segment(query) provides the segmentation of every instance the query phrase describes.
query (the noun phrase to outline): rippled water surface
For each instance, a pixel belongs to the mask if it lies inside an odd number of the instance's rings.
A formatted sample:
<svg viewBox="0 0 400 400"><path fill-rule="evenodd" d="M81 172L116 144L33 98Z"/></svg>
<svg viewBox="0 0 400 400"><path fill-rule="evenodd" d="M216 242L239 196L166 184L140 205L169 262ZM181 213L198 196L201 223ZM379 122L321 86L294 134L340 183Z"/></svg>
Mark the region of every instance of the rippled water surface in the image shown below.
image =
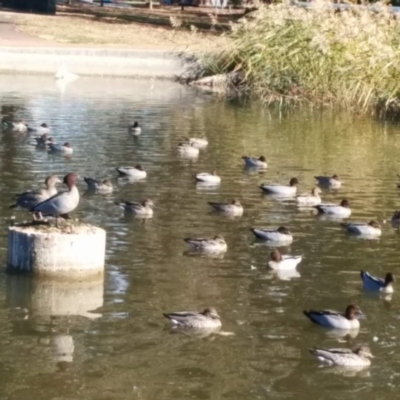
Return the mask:
<svg viewBox="0 0 400 400"><path fill-rule="evenodd" d="M5 266L8 225L12 215L18 220L30 219L28 212L9 209L12 195L41 185L45 177L53 172L61 176L69 171L102 179L111 178L116 188L111 196L85 194L85 183L79 182L82 199L73 216L107 229L107 260L104 281L85 284L44 282L25 277L0 275L0 399L8 399L304 399L357 399L396 398L400 381L399 346L400 311L398 293L387 299L362 293L358 270L365 269L380 276L389 271L399 275L399 234L386 223L381 239L361 240L348 237L337 222L320 220L311 212L299 211L293 202L279 202L261 195L258 185L265 182L287 182L295 175L300 181L299 192L307 192L314 186L313 175L339 173L344 183L340 191L323 191L323 200L336 203L345 197L351 201L354 220L387 219L399 205L396 173L400 171L400 127L346 114L312 112L308 110L286 113L221 99L168 82L82 78L61 91L50 78L0 76L0 117L21 118L34 126L47 121L57 142L69 141L75 149L72 157L52 156L35 148L32 136L0 131L0 216L3 222L0 232L0 258ZM297 277L290 279L270 274L266 267L270 248L255 241L249 227L276 227L285 225L294 233L295 241L281 252L304 255ZM162 312L200 309L213 305L221 316L224 331L235 333L231 336L213 335L201 338L169 333ZM358 336L341 338L311 325L302 314L304 308L325 308L343 310L350 302L358 303L365 314ZM312 346L348 347L369 344L375 357L369 370L356 373L320 367L307 351ZM224 258L188 256L184 236L211 236L222 233L229 246ZM154 219L143 221L124 216L114 202L121 199L139 201L147 196L155 202ZM184 136L204 136L210 143L196 161L184 161L176 155L176 145ZM207 202L229 200L239 198L246 210L241 218L229 219L211 212ZM149 174L145 181L133 183L117 182L115 166L142 164ZM195 186L192 174L215 169L223 179L220 187L206 190ZM265 173L244 171L241 155L266 155L269 166ZM141 138L131 138L126 127L136 118L144 126Z"/></svg>

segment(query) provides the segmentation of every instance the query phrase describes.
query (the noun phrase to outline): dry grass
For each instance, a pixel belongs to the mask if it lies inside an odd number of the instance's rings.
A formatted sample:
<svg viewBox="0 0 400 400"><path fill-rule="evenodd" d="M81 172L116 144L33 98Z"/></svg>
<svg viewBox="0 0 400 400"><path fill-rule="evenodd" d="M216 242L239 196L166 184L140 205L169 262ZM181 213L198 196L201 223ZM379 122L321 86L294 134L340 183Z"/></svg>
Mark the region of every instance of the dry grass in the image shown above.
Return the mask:
<svg viewBox="0 0 400 400"><path fill-rule="evenodd" d="M398 78L400 70L400 20L393 15L388 7L377 3L375 11L361 7L349 11L335 12L327 1L315 1L314 8L307 10L282 3L260 8L258 12L249 15L239 24L233 25L232 43L214 59L214 72L222 72L239 71L244 75L247 88L267 102L309 103L313 105L340 105L361 112L377 111L383 117L400 117L400 82Z"/></svg>
<svg viewBox="0 0 400 400"><path fill-rule="evenodd" d="M200 32L196 30L184 31L178 29L137 23L125 21L112 17L97 19L93 16L83 15L58 14L57 16L45 16L29 14L12 14L12 20L16 25L18 30L33 36L53 42L76 45L86 45L142 49L158 49L182 51L186 50L195 51L214 51L227 43L227 38L222 35L218 35L212 32Z"/></svg>

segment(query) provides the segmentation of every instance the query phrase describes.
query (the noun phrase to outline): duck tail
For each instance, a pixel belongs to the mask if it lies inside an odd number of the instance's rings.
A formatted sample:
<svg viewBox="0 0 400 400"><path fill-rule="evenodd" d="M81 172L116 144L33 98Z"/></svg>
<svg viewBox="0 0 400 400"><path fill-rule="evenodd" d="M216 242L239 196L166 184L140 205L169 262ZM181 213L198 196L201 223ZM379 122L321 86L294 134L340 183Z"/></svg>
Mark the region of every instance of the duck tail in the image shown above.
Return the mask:
<svg viewBox="0 0 400 400"><path fill-rule="evenodd" d="M163 315L165 318L170 319L170 318L169 314L165 313L163 313Z"/></svg>
<svg viewBox="0 0 400 400"><path fill-rule="evenodd" d="M11 209L15 208L19 205L16 203L10 206L8 207Z"/></svg>
<svg viewBox="0 0 400 400"><path fill-rule="evenodd" d="M365 274L365 271L361 270L360 271L360 275L361 279L363 279Z"/></svg>
<svg viewBox="0 0 400 400"><path fill-rule="evenodd" d="M346 228L348 224L346 223L341 223L340 225L345 228Z"/></svg>

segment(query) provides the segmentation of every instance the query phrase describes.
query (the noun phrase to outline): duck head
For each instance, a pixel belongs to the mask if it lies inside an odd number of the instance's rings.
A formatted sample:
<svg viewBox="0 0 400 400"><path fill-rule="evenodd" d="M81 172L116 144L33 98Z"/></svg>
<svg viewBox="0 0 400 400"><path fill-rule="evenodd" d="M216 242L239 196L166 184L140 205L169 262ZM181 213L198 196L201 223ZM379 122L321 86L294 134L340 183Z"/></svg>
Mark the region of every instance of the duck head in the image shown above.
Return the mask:
<svg viewBox="0 0 400 400"><path fill-rule="evenodd" d="M367 224L370 226L374 228L380 229L381 227L379 223L380 222L374 221L376 220L372 220Z"/></svg>
<svg viewBox="0 0 400 400"><path fill-rule="evenodd" d="M394 282L395 282L395 279L392 273L387 273L385 277L385 286L389 285Z"/></svg>
<svg viewBox="0 0 400 400"><path fill-rule="evenodd" d="M63 182L57 177L59 176L53 175L49 175L45 180L45 185L48 187L57 185L55 184Z"/></svg>
<svg viewBox="0 0 400 400"><path fill-rule="evenodd" d="M342 207L349 208L350 206L350 204L348 200L347 199L343 199L340 204Z"/></svg>
<svg viewBox="0 0 400 400"><path fill-rule="evenodd" d="M290 235L290 232L286 227L282 226L278 228L277 231L282 234L289 235Z"/></svg>
<svg viewBox="0 0 400 400"><path fill-rule="evenodd" d="M319 187L314 187L311 192L313 196L320 196L318 195L323 192L322 191Z"/></svg>
<svg viewBox="0 0 400 400"><path fill-rule="evenodd" d="M233 199L231 203L233 205L237 206L241 206L241 204L239 200L235 199Z"/></svg>
<svg viewBox="0 0 400 400"><path fill-rule="evenodd" d="M142 164L137 164L135 167L135 169L142 171L143 171L143 169L141 165Z"/></svg>
<svg viewBox="0 0 400 400"><path fill-rule="evenodd" d="M393 215L392 217L392 221L400 221L400 211L398 210L396 210Z"/></svg>
<svg viewBox="0 0 400 400"><path fill-rule="evenodd" d="M112 182L110 180L106 179L102 181L102 184L106 186L112 187Z"/></svg>
<svg viewBox="0 0 400 400"><path fill-rule="evenodd" d="M139 127L139 123L136 121L135 121L132 126L132 128L138 128Z"/></svg>
<svg viewBox="0 0 400 400"><path fill-rule="evenodd" d="M220 319L220 317L214 308L206 308L201 314L209 318L214 319Z"/></svg>
<svg viewBox="0 0 400 400"><path fill-rule="evenodd" d="M276 262L280 262L282 260L282 256L280 252L278 250L274 250L270 253L270 257L272 261Z"/></svg>
<svg viewBox="0 0 400 400"><path fill-rule="evenodd" d="M266 162L266 158L264 156L260 156L258 160L262 162Z"/></svg>
<svg viewBox="0 0 400 400"><path fill-rule="evenodd" d="M42 123L40 126L43 128L48 128L48 125L46 123Z"/></svg>
<svg viewBox="0 0 400 400"><path fill-rule="evenodd" d="M348 305L345 311L345 317L350 320L356 319L358 317L363 315L363 314L359 307L355 305L351 304L352 305Z"/></svg>
<svg viewBox="0 0 400 400"><path fill-rule="evenodd" d="M353 350L354 353L361 357L370 358L374 358L369 347L365 346L361 346Z"/></svg>
<svg viewBox="0 0 400 400"><path fill-rule="evenodd" d="M71 146L69 142L65 142L63 145L64 147L71 148Z"/></svg>
<svg viewBox="0 0 400 400"><path fill-rule="evenodd" d="M214 238L214 240L220 243L225 243L225 240L223 236L221 235L216 235Z"/></svg>
<svg viewBox="0 0 400 400"><path fill-rule="evenodd" d="M154 204L152 200L150 199L145 199L142 204L145 207L150 207L150 208L154 207Z"/></svg>
<svg viewBox="0 0 400 400"><path fill-rule="evenodd" d="M63 183L67 185L70 190L74 185L75 187L76 181L77 181L79 177L78 174L74 173L70 173L64 176Z"/></svg>
<svg viewBox="0 0 400 400"><path fill-rule="evenodd" d="M332 177L332 179L339 181L340 179L338 175L336 174L335 173Z"/></svg>
<svg viewBox="0 0 400 400"><path fill-rule="evenodd" d="M298 179L294 177L293 179L292 177L289 183L289 184L291 187L295 186L299 183Z"/></svg>

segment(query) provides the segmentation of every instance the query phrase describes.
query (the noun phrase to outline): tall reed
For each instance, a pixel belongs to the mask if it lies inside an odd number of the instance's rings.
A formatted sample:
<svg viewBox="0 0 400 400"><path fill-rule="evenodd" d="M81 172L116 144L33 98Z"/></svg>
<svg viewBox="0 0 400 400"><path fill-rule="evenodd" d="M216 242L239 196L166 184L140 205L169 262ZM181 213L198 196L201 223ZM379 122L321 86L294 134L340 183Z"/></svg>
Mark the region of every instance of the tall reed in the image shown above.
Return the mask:
<svg viewBox="0 0 400 400"><path fill-rule="evenodd" d="M295 103L309 102L313 105L338 105L354 108L362 112L374 111L383 117L400 116L400 22L387 6L377 4L373 10L361 7L339 12L332 9L331 3L318 0L312 8L306 9L287 4L275 4L261 7L258 11L248 15L241 23L232 26L231 41L229 45L213 58L210 65L214 73L241 71L244 77L245 87L266 102L277 101Z"/></svg>

